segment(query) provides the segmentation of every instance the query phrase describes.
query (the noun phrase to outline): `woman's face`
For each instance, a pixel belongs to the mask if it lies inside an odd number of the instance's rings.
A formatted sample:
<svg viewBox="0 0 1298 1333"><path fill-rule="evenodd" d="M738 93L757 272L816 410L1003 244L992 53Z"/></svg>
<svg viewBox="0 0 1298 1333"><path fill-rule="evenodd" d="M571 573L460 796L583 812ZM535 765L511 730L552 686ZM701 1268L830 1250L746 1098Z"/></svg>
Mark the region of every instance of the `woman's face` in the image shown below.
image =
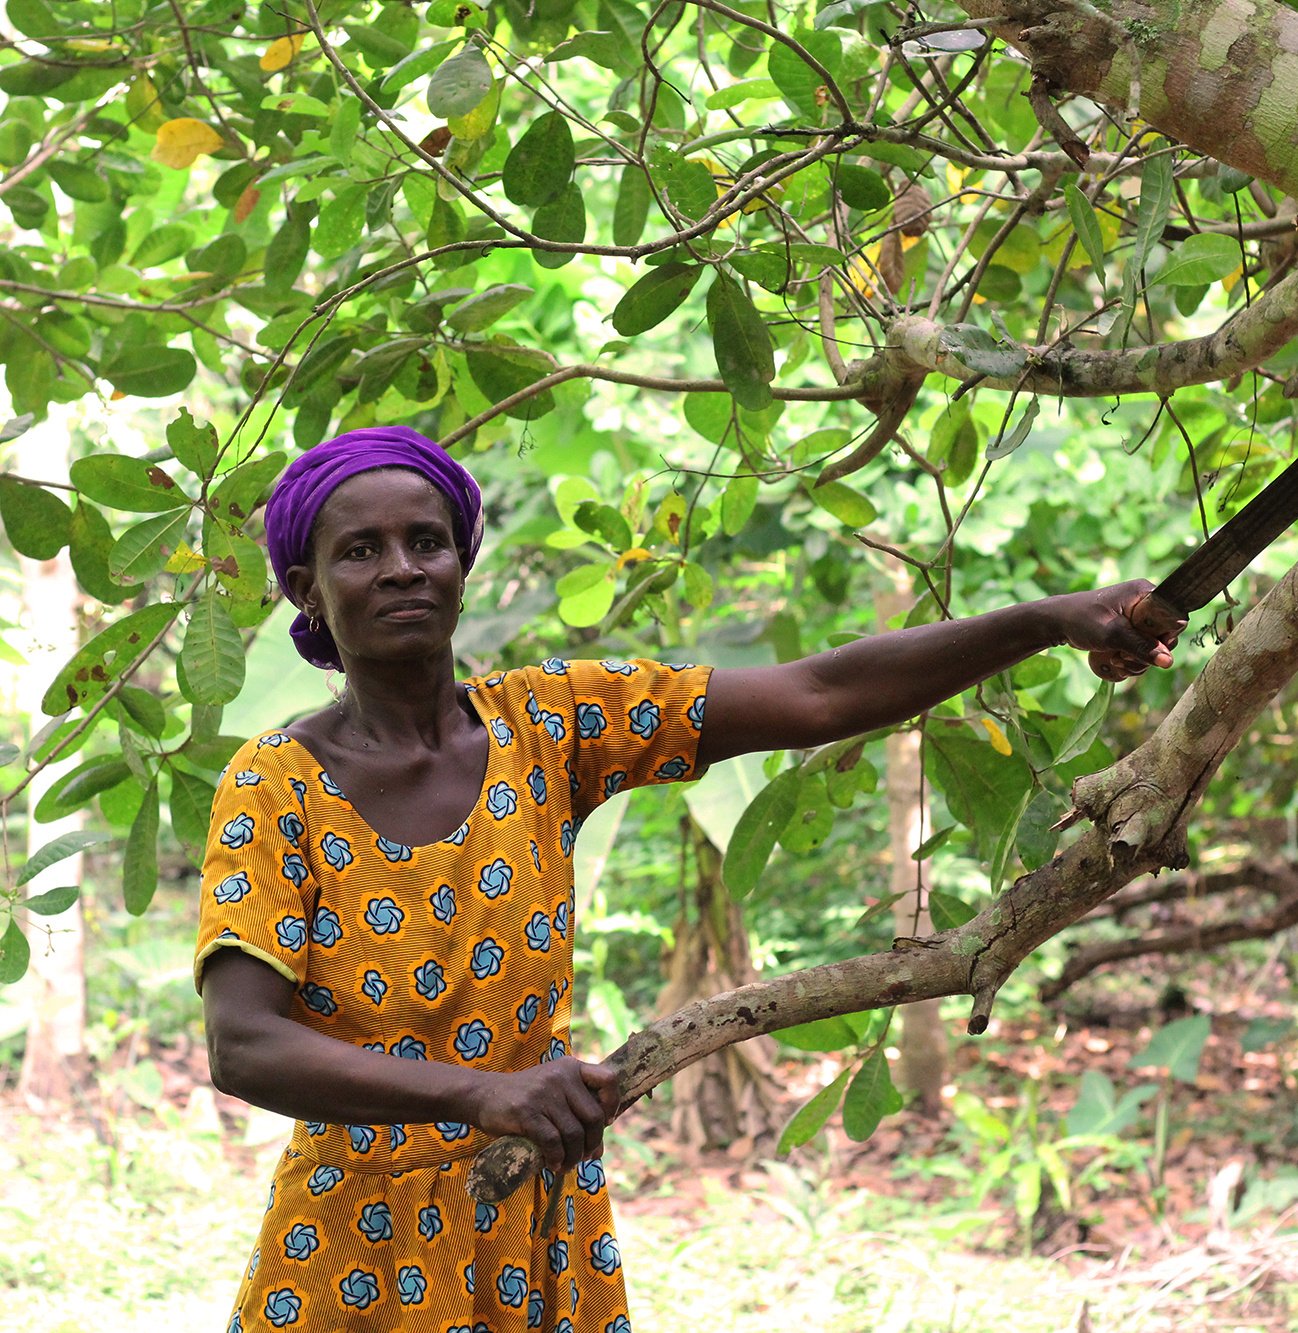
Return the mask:
<svg viewBox="0 0 1298 1333"><path fill-rule="evenodd" d="M442 493L417 472L391 467L358 474L340 485L322 507L312 530L313 563L290 568L288 577L297 601L308 617L315 615L328 626L343 657L394 660L406 657L425 658L447 647L456 626L464 582L450 504Z"/></svg>

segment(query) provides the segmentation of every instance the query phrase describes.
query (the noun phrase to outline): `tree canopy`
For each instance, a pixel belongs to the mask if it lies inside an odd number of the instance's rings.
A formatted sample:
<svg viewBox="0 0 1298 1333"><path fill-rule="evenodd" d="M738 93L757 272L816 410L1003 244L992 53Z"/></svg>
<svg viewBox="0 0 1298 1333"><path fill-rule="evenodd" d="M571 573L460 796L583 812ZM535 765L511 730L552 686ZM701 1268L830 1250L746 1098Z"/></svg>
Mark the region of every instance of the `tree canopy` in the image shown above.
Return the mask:
<svg viewBox="0 0 1298 1333"><path fill-rule="evenodd" d="M343 429L396 420L421 427L481 471L496 524L477 587L484 615L461 648L470 665L570 644L614 653L684 648L711 661L796 653L872 627L866 604L889 567L914 582L912 622L1143 571L1240 506L1292 451L1298 310L1294 223L1297 14L1285 3L945 3L590 0L288 0L274 7L229 0L10 0L0 66L0 201L10 220L0 264L0 345L15 440L59 404L131 402L159 427L152 447L134 453L80 444L68 477L0 474L0 514L14 550L39 561L67 549L86 602L87 642L47 686L48 727L10 751L5 816L21 811L35 771L78 755L32 812L37 820L93 803L124 838L125 904L143 912L154 891L162 814L184 847L201 849L215 775L241 738L222 719L244 686L248 651L274 607L255 515L288 455ZM1183 859L1185 799L1114 867L1055 855L1073 779L1105 767L1185 683L1149 682L1117 723L1080 666L1042 658L925 721L925 768L946 809L932 844L965 855L993 895L1024 869L1018 896L1057 904L978 983L980 1014L1022 953L1138 872ZM775 760L729 835L724 875L733 894L752 890L774 848L814 848L878 777L865 741ZM1210 756L1204 731L1167 733L1203 770L1165 791L1192 800L1292 669L1274 611L1271 670L1240 697ZM941 889L930 900L938 927L977 933L975 894ZM5 980L26 966L21 913L13 912L0 949ZM1109 835L1121 828L1093 782L1087 811ZM962 988L955 968L899 998ZM1089 885L1064 912L1057 877Z"/></svg>

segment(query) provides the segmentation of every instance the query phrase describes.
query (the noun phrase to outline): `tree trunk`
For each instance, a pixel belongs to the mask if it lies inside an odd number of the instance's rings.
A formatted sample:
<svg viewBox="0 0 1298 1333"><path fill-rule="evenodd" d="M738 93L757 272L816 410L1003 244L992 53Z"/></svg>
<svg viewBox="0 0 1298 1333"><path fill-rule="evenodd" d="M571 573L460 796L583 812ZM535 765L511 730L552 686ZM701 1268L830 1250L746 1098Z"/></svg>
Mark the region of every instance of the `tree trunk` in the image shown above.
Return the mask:
<svg viewBox="0 0 1298 1333"><path fill-rule="evenodd" d="M1293 110L1298 103L1298 14L1283 4L1254 0L1112 0L1101 5L1067 0L957 0L971 18L1000 20L989 24L991 32L1025 54L1051 91L1080 93L1120 113L1135 99L1140 117L1170 137L1293 194L1298 194L1298 137Z"/></svg>
<svg viewBox="0 0 1298 1333"><path fill-rule="evenodd" d="M27 1036L18 1092L35 1106L65 1103L85 1070L85 990L83 964L84 930L80 900L56 917L28 916L25 926L32 948L30 970L24 983L28 997ZM78 591L66 548L50 561L21 560L24 611L30 638L21 692L21 709L30 718L41 719L40 700L45 684L78 647ZM26 433L16 450L18 470L29 475L52 476L67 475L67 425L54 417ZM28 896L81 882L82 858L78 854L50 866L27 885ZM49 823L36 824L29 816L27 838L28 854L63 834L83 826L80 812ZM33 810L43 794L69 765L60 763L41 772L28 790L28 810Z"/></svg>
<svg viewBox="0 0 1298 1333"><path fill-rule="evenodd" d="M675 931L675 942L667 964L667 980L658 1000L659 1013L672 1013L687 1004L756 979L740 907L731 898L721 880L721 855L691 815L682 820L682 834L693 854L695 873L693 903L683 909ZM697 1148L746 1147L751 1151L774 1135L777 1091L773 1070L774 1041L766 1037L742 1046L730 1046L680 1072L673 1084L672 1132L679 1143Z"/></svg>

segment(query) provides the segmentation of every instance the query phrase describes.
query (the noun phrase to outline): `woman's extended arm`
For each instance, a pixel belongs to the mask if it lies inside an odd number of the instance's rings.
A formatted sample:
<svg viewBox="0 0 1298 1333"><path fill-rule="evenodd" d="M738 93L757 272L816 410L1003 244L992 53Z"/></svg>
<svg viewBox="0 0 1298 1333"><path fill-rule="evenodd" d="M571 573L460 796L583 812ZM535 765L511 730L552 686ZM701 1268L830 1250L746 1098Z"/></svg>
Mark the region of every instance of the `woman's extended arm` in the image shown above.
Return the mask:
<svg viewBox="0 0 1298 1333"><path fill-rule="evenodd" d="M698 756L699 767L746 752L817 745L903 721L1042 650L1062 643L1083 650L1111 650L1120 654L1126 675L1137 675L1149 665L1170 666L1172 644L1183 625L1170 626L1164 639L1153 638L1134 628L1127 613L1153 585L1137 580L1090 592L1054 596L965 619L945 621L862 638L840 648L778 666L714 671L710 680Z"/></svg>
<svg viewBox="0 0 1298 1333"><path fill-rule="evenodd" d="M565 1170L600 1154L604 1127L617 1111L617 1076L602 1067L566 1057L514 1073L479 1071L441 1063L399 1059L312 1031L288 1016L295 985L262 961L231 947L218 950L205 962L202 993L212 1081L219 1090L294 1118L349 1124L418 1123L452 1120L473 1125L493 1135L522 1134L541 1147L548 1167Z"/></svg>

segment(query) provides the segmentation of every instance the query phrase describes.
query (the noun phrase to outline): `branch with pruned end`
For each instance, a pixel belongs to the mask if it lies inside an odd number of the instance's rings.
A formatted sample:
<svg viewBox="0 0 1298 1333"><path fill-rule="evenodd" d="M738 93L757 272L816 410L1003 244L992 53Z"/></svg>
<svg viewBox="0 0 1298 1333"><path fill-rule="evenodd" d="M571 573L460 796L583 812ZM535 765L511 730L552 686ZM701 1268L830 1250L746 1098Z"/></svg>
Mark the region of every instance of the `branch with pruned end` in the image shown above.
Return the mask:
<svg viewBox="0 0 1298 1333"><path fill-rule="evenodd" d="M1092 821L1072 845L1046 865L1025 875L968 923L924 939L896 939L891 950L789 974L694 1003L636 1033L604 1063L618 1075L623 1110L682 1068L732 1043L798 1024L854 1012L964 993L974 999L968 1026L972 1034L985 1031L996 994L1024 957L1139 876L1186 865L1186 822L1225 756L1283 685L1298 674L1298 565L1248 614L1149 740L1124 761L1074 784L1075 817ZM525 1139L507 1137L482 1150L468 1175L468 1188L480 1201L500 1201L541 1170L541 1152Z"/></svg>

